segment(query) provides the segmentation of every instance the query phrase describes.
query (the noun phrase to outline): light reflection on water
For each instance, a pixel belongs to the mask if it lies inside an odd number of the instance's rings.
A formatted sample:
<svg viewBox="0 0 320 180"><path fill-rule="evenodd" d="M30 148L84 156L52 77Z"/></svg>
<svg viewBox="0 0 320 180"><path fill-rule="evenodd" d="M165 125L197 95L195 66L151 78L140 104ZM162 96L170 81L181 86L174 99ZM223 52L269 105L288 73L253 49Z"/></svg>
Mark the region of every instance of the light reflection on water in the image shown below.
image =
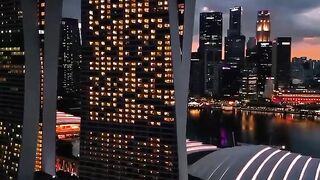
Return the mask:
<svg viewBox="0 0 320 180"><path fill-rule="evenodd" d="M193 118L195 119L199 119L200 118L200 114L201 110L197 109L192 109L189 111L189 115Z"/></svg>
<svg viewBox="0 0 320 180"><path fill-rule="evenodd" d="M203 110L191 110L189 113L187 132L187 138L194 140L202 141L206 143L211 143L223 147L233 146L232 134L234 133L235 141L239 143L256 144L261 144L277 146L285 146L288 150L305 155L308 155L320 158L320 121L314 121L314 117L305 118L298 115L284 115L279 113L275 114L271 113L264 113L242 112L238 111L233 113L228 112Z"/></svg>

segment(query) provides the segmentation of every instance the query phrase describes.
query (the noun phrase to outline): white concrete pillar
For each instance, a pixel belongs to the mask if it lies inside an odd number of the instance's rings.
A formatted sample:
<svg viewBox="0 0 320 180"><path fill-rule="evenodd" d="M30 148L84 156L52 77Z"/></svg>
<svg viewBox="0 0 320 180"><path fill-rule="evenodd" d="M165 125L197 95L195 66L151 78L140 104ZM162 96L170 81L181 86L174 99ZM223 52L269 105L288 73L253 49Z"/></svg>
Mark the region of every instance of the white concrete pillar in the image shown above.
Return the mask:
<svg viewBox="0 0 320 180"><path fill-rule="evenodd" d="M177 0L169 0L169 16L170 20L171 42L171 46L173 66L174 78L175 102L176 118L177 138L178 148L179 180L187 180L188 178L187 156L186 147L186 137L187 115L187 108L189 87L191 55L192 47L193 29L194 25L195 5L195 0L185 0L184 24L183 43L182 49L181 47L179 33L179 28L177 6Z"/></svg>

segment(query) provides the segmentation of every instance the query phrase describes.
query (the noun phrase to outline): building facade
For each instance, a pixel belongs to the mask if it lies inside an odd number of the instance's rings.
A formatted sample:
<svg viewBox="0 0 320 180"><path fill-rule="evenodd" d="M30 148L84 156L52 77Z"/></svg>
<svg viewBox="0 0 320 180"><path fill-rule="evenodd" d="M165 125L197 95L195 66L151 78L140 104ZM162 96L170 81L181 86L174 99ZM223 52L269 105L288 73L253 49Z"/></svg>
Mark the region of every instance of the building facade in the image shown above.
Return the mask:
<svg viewBox="0 0 320 180"><path fill-rule="evenodd" d="M234 7L230 9L229 29L228 30L227 36L225 39L225 59L226 61L235 63L240 64L244 62L245 52L245 36L242 35L241 30L241 25L242 7L240 6L238 7Z"/></svg>
<svg viewBox="0 0 320 180"><path fill-rule="evenodd" d="M242 7L240 6L235 6L237 7L230 8L229 14L230 12L230 17L229 24L228 35L240 35L241 33L242 22L241 18L242 14Z"/></svg>
<svg viewBox="0 0 320 180"><path fill-rule="evenodd" d="M79 24L77 19L63 18L61 22L61 31L59 60L58 71L58 89L57 93L58 97L58 106L59 110L64 110L62 111L68 112L70 108L75 108L79 106L80 98L80 80L81 82L80 76L81 48L80 35Z"/></svg>
<svg viewBox="0 0 320 180"><path fill-rule="evenodd" d="M257 57L258 63L257 61L258 73L257 71L258 75L257 94L258 98L264 97L263 96L265 90L266 80L271 77L272 77L272 68L273 64L272 59L272 42L258 42L257 45Z"/></svg>
<svg viewBox="0 0 320 180"><path fill-rule="evenodd" d="M21 3L17 0L2 0L0 3L1 4L0 9L2 16L0 16L0 85L0 179L12 179L17 177L19 162L19 158L21 150L24 106L25 82L25 63L23 35L23 20Z"/></svg>
<svg viewBox="0 0 320 180"><path fill-rule="evenodd" d="M242 9L241 5L236 7L230 8L230 12L229 27L227 37L225 37L225 57L224 67L222 70L223 74L222 79L222 88L223 96L238 97L241 83L241 70L244 66L245 50L245 43L246 39L244 35L242 35L241 30L241 23Z"/></svg>
<svg viewBox="0 0 320 180"><path fill-rule="evenodd" d="M216 94L215 90L215 82L217 78L214 71L214 69L218 63L219 64L222 59L222 48L223 26L223 21L222 12L204 12L200 14L200 27L199 42L199 46L198 51L200 59L203 63L203 67L204 71L203 75L204 79L204 95L213 96Z"/></svg>
<svg viewBox="0 0 320 180"><path fill-rule="evenodd" d="M242 77L240 93L241 97L245 100L253 100L257 98L257 91L258 77L257 72L258 70L256 64L252 63L247 63L249 64L246 64L245 68L242 69L241 73Z"/></svg>
<svg viewBox="0 0 320 180"><path fill-rule="evenodd" d="M271 26L270 11L266 10L261 10L263 11L259 11L257 15L256 32L256 36L257 42L267 42L271 41L270 37L271 33Z"/></svg>
<svg viewBox="0 0 320 180"><path fill-rule="evenodd" d="M204 13L200 13L200 22L199 43L199 53L201 53L207 49L216 49L216 53L215 57L216 57L215 61L220 61L222 58L222 47L223 27L223 21L222 12L202 12Z"/></svg>
<svg viewBox="0 0 320 180"><path fill-rule="evenodd" d="M275 86L276 90L278 88L285 89L289 88L291 80L291 37L279 37L274 41L273 45L272 54L272 62L273 60L272 67L272 72L273 76L275 79Z"/></svg>
<svg viewBox="0 0 320 180"><path fill-rule="evenodd" d="M179 46L179 38L178 25L185 24L183 33L192 34L193 18L193 13L185 13L194 8L194 4L184 9L185 15L184 22L178 21L177 6L182 13L183 1L154 0L142 1L99 1L83 0L82 5L82 18L83 56L82 69L84 73L83 93L83 115L81 125L80 163L79 172L80 178L111 179L184 179L187 174L186 165L180 155L185 153L185 141L184 132L180 133L183 123L177 120L181 114L186 115L187 110L176 104L187 104L187 96L188 84L184 80L188 80L189 72L188 67L182 72L182 65L175 74L175 62L178 67L182 61L176 58L181 58L180 52L191 52L192 36L187 39L183 36L183 46ZM179 82L173 80L174 76L182 76ZM181 87L185 88L183 93L174 91ZM184 54L181 55L189 60L191 55ZM176 83L184 83L180 86L176 86ZM181 93L185 99L181 100ZM190 3L195 1L185 1Z"/></svg>
<svg viewBox="0 0 320 180"><path fill-rule="evenodd" d="M257 95L258 75L258 55L256 41L255 37L250 37L248 41L247 40L247 45L245 61L244 65L241 71L242 82L241 83L241 88L240 92L241 96L244 100L252 100L257 99Z"/></svg>
<svg viewBox="0 0 320 180"><path fill-rule="evenodd" d="M246 39L245 36L241 35L237 36L231 36L225 37L225 60L229 62L234 64L238 64L240 67L243 63L244 65L245 49L245 43Z"/></svg>
<svg viewBox="0 0 320 180"><path fill-rule="evenodd" d="M5 113L5 117L0 117L1 130L0 155L0 175L1 179L33 179L33 172L35 164L40 114L40 105L43 89L49 89L47 93L52 97L47 96L47 99L57 99L51 92L55 92L56 86L55 82L48 79L47 83L49 87L45 88L43 82L39 80L44 78L44 66L43 62L45 49L49 50L48 57L48 62L56 62L55 52L58 49L55 42L57 34L53 33L57 24L54 23L62 14L54 8L59 7L61 1L56 1L47 8L43 1L36 1L28 0L24 1L17 0L1 1L0 12L6 16L1 16L1 53L4 59L1 62L1 86L1 90L0 104L2 105L0 114ZM52 23L47 37L44 34L44 21L45 17L51 19ZM54 72L54 64L48 63L49 77L56 78ZM45 16L43 11L45 7L50 10ZM49 42L47 47L44 48L44 42L45 38ZM55 111L54 103L47 102ZM52 13L57 16L51 18ZM51 155L55 153L50 150ZM51 133L54 139L54 133ZM55 144L55 141L49 143ZM54 170L54 161L52 165ZM46 148L45 152L48 152Z"/></svg>
<svg viewBox="0 0 320 180"><path fill-rule="evenodd" d="M224 63L221 63L219 68L220 80L220 96L226 99L236 99L240 96L241 80L241 73L240 69L237 65L233 65L233 64L226 62L222 62Z"/></svg>
<svg viewBox="0 0 320 180"><path fill-rule="evenodd" d="M190 77L189 92L190 96L198 97L202 97L204 94L204 88L205 80L204 82L205 77L204 68L204 61L199 58L199 54L197 52L193 52L195 53L192 53L190 71Z"/></svg>

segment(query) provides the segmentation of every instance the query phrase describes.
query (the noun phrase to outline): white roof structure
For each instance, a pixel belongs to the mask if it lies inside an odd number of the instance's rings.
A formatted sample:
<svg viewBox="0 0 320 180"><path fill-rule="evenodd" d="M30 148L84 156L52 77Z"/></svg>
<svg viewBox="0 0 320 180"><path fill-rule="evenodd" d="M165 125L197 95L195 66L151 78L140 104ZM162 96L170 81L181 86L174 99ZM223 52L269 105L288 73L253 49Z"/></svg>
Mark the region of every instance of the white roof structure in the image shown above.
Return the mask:
<svg viewBox="0 0 320 180"><path fill-rule="evenodd" d="M278 179L291 180L320 180L320 159L313 158L286 151L284 151L270 147L261 145L257 146L253 145L251 146L244 146L222 149L211 153L189 166L189 174L200 179L211 180L221 179L222 180L250 180L248 179L257 180L261 179L270 180Z"/></svg>
<svg viewBox="0 0 320 180"><path fill-rule="evenodd" d="M59 112L59 110L56 114L56 123L57 125L66 124L80 124L81 120L81 118L73 115L62 112Z"/></svg>
<svg viewBox="0 0 320 180"><path fill-rule="evenodd" d="M214 151L218 149L217 146L206 144L201 143L203 142L192 141L188 139L186 141L187 152L188 156L190 154L201 152L208 151Z"/></svg>

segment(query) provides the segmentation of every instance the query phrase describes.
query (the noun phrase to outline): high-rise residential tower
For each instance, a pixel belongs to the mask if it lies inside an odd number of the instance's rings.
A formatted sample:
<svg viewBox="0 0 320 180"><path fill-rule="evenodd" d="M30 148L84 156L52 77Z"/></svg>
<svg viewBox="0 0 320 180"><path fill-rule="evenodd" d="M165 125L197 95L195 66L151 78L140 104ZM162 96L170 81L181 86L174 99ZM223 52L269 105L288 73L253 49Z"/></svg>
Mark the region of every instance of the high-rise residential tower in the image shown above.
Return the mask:
<svg viewBox="0 0 320 180"><path fill-rule="evenodd" d="M80 178L89 179L187 179L187 172L185 138L185 122L187 111L187 102L189 71L191 52L193 20L195 1L187 0L185 4L181 1L171 0L150 0L142 1L130 0L124 1L82 0L82 21L83 55L82 70L84 74L83 93L83 115L81 125L80 165ZM179 27L184 23L183 30L183 40L179 41ZM178 18L178 6L180 16L184 14L184 18ZM179 44L183 41L183 46Z"/></svg>
<svg viewBox="0 0 320 180"><path fill-rule="evenodd" d="M271 30L271 26L270 11L266 10L261 10L263 11L259 11L257 15L256 32L256 36L257 42L269 42L270 40Z"/></svg>
<svg viewBox="0 0 320 180"><path fill-rule="evenodd" d="M279 37L273 42L272 55L272 62L273 60L272 67L272 74L275 79L275 86L276 90L278 88L285 89L289 87L291 78L291 37Z"/></svg>

